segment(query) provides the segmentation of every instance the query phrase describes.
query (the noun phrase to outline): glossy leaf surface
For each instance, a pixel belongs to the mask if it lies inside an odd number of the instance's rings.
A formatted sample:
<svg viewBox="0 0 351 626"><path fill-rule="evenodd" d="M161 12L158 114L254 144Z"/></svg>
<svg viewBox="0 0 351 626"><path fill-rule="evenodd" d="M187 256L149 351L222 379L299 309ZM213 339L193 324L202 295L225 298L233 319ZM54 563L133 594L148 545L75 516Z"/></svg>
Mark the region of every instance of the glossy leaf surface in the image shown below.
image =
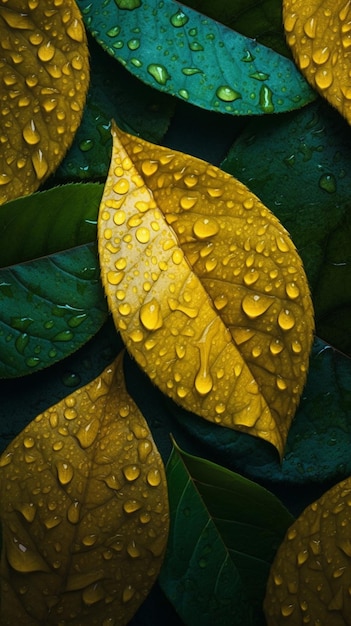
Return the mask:
<svg viewBox="0 0 351 626"><path fill-rule="evenodd" d="M0 203L19 196L31 193L55 170L72 141L82 115L89 79L88 51L85 30L78 8L74 0L68 0L63 3L52 0L41 2L26 0L13 0L9 3L3 2L0 8L0 38L1 60L0 68L2 113L0 164Z"/></svg>
<svg viewBox="0 0 351 626"><path fill-rule="evenodd" d="M273 563L267 587L265 602L265 613L270 626L279 626L283 623L289 626L299 626L303 623L328 624L335 626L346 626L350 623L351 601L349 590L351 577L350 572L351 545L349 527L350 522L351 480L347 479L338 484L324 494L321 498L310 505L289 529Z"/></svg>
<svg viewBox="0 0 351 626"><path fill-rule="evenodd" d="M99 276L99 267L95 244L87 244L25 263L10 266L0 270L0 377L15 377L27 374L53 364L74 351L96 333L106 319L107 311Z"/></svg>
<svg viewBox="0 0 351 626"><path fill-rule="evenodd" d="M295 59L301 71L311 85L315 89L335 107L351 123L351 97L349 53L351 44L350 27L351 8L348 0L329 0L325 1L313 0L307 3L303 0L283 0L283 19L288 43L291 48Z"/></svg>
<svg viewBox="0 0 351 626"><path fill-rule="evenodd" d="M218 424L240 429L268 440L282 453L290 423L304 383L313 330L313 313L307 284L300 260L287 233L265 206L238 181L203 161L143 141L122 133L116 128L114 132L114 149L99 214L99 248L102 277L110 308L127 347L151 378L163 391L185 407Z"/></svg>
<svg viewBox="0 0 351 626"><path fill-rule="evenodd" d="M171 520L170 535L165 559L161 572L160 582L162 587L179 612L185 624L209 626L215 622L227 625L262 624L261 608L266 581L273 556L293 518L273 495L258 485L218 465L174 449L167 466L167 477L169 489Z"/></svg>
<svg viewBox="0 0 351 626"><path fill-rule="evenodd" d="M316 97L291 60L228 28L173 0L153 0L142 2L132 10L118 9L115 2L78 0L85 22L98 42L130 71L147 84L204 108L237 115L259 114L285 111L299 108Z"/></svg>
<svg viewBox="0 0 351 626"><path fill-rule="evenodd" d="M351 310L351 236L349 202L351 187L348 172L351 166L350 129L345 120L320 99L302 110L275 119L253 120L243 131L233 145L221 167L248 185L277 216L288 230L301 255L311 288L315 311L317 334L340 350L351 354L351 345L349 329ZM274 144L274 159L266 159L267 155L272 149Z"/></svg>
<svg viewBox="0 0 351 626"><path fill-rule="evenodd" d="M1 517L3 526L3 545L1 565L1 623L5 626L18 622L30 626L63 622L73 625L110 623L126 625L149 591L158 574L162 560L168 533L168 498L163 465L145 421L124 386L121 356L97 378L38 416L10 445L0 458Z"/></svg>

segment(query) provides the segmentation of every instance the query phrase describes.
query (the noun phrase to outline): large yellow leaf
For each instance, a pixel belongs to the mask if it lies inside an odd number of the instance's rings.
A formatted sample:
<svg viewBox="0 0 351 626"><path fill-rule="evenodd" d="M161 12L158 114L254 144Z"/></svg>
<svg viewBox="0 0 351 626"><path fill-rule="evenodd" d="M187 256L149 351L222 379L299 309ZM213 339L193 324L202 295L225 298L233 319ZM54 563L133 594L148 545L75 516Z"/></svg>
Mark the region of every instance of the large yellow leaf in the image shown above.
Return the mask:
<svg viewBox="0 0 351 626"><path fill-rule="evenodd" d="M88 85L89 73L87 41L83 23L78 9L74 0L5 0L0 4L0 88L1 110L0 151L0 203L21 195L32 193L57 166L71 143L81 118Z"/></svg>
<svg viewBox="0 0 351 626"><path fill-rule="evenodd" d="M215 423L249 432L273 443L282 454L288 430L304 384L312 338L313 320L312 306L307 283L300 259L286 231L268 209L242 184L227 174L203 161L166 148L157 146L123 133L114 127L114 145L111 165L102 200L99 218L99 244L102 278L115 322L129 350L155 383L167 394L188 409Z"/></svg>
<svg viewBox="0 0 351 626"><path fill-rule="evenodd" d="M105 624L123 625L128 622L149 591L159 572L168 533L168 506L166 481L162 462L144 419L125 390L121 355L112 366L107 368L98 378L38 416L9 446L0 458L0 508L3 538L1 562L1 608L0 621L3 626L18 624L27 626L42 625L89 626Z"/></svg>
<svg viewBox="0 0 351 626"><path fill-rule="evenodd" d="M308 82L340 112L350 123L351 119L351 65L350 61L351 39L351 0L283 0L283 18L287 41L292 50L295 60Z"/></svg>
<svg viewBox="0 0 351 626"><path fill-rule="evenodd" d="M348 478L327 491L320 499L308 506L288 531L277 553L270 572L264 605L268 626L301 626L305 624L325 626L349 626L351 622L351 538L350 534L351 514L351 479Z"/></svg>

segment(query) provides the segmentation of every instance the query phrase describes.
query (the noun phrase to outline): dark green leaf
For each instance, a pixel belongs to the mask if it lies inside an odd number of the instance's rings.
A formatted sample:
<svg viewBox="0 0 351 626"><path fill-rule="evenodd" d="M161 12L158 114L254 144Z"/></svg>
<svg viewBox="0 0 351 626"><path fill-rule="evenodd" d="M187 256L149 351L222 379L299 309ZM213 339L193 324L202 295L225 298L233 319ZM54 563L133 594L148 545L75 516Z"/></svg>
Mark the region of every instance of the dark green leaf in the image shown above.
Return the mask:
<svg viewBox="0 0 351 626"><path fill-rule="evenodd" d="M91 80L82 122L77 132L72 146L55 175L56 178L93 179L105 178L108 171L111 155L112 141L110 129L112 118L124 130L133 134L142 136L147 140L157 143L162 139L168 127L175 105L174 99L143 84L128 72L99 46L91 37L89 43L91 55Z"/></svg>
<svg viewBox="0 0 351 626"><path fill-rule="evenodd" d="M107 317L107 309L99 276L99 267L95 243L91 243L29 262L0 269L0 377L21 376L52 364L73 352L97 332Z"/></svg>
<svg viewBox="0 0 351 626"><path fill-rule="evenodd" d="M0 229L0 267L20 263L94 241L96 240L96 220L103 189L103 185L93 184L70 184L16 199L1 206L0 211L1 220Z"/></svg>
<svg viewBox="0 0 351 626"><path fill-rule="evenodd" d="M184 4L218 21L248 37L252 38L286 56L291 56L285 41L285 37L282 25L282 4L281 0L215 0L186 0Z"/></svg>
<svg viewBox="0 0 351 626"><path fill-rule="evenodd" d="M115 2L77 0L86 24L99 43L131 72L147 84L204 108L240 115L280 112L298 108L315 98L315 94L302 77L292 61L212 20L189 8L182 7L174 0L150 0L131 11L118 9Z"/></svg>
<svg viewBox="0 0 351 626"><path fill-rule="evenodd" d="M350 128L344 120L326 104L319 101L302 110L272 119L256 120L249 124L233 146L222 167L246 184L277 215L289 232L302 257L312 290L315 309L317 333L327 341L344 351L351 353L351 336L347 329L351 326L351 226L350 222L351 184L348 174L351 166Z"/></svg>
<svg viewBox="0 0 351 626"><path fill-rule="evenodd" d="M218 465L174 449L167 466L167 475L171 512L171 526L168 548L160 579L160 583L167 596L173 602L185 623L194 626L198 624L212 626L216 621L222 625L263 624L261 609L267 576L275 553L293 519L276 497L258 485Z"/></svg>

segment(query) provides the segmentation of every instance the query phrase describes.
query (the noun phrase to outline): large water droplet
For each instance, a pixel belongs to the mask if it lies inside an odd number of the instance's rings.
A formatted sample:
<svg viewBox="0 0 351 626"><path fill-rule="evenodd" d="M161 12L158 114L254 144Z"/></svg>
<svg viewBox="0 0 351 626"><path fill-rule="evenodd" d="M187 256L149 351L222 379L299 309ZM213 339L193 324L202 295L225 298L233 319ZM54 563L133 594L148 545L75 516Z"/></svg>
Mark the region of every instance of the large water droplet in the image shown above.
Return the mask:
<svg viewBox="0 0 351 626"><path fill-rule="evenodd" d="M171 16L170 21L173 27L179 28L183 26L187 23L189 19L181 9L179 9L176 13Z"/></svg>
<svg viewBox="0 0 351 626"><path fill-rule="evenodd" d="M20 540L14 537L6 542L6 554L8 561L12 568L21 573L27 573L39 571L50 572L50 569L37 551L34 551L23 544Z"/></svg>
<svg viewBox="0 0 351 626"><path fill-rule="evenodd" d="M270 113L274 112L275 108L273 102L273 93L270 88L266 85L262 85L260 90L259 97L259 103L261 108L264 113Z"/></svg>
<svg viewBox="0 0 351 626"><path fill-rule="evenodd" d="M211 218L204 217L195 221L193 228L194 235L201 240L216 235L219 231L219 227L218 223L215 219Z"/></svg>
<svg viewBox="0 0 351 626"><path fill-rule="evenodd" d="M123 505L123 509L127 514L131 514L139 510L142 506L141 502L135 499L129 499L125 501Z"/></svg>
<svg viewBox="0 0 351 626"><path fill-rule="evenodd" d="M58 461L56 465L58 479L60 483L64 486L68 484L72 480L74 473L73 467L72 466L69 462L59 461Z"/></svg>
<svg viewBox="0 0 351 626"><path fill-rule="evenodd" d="M157 487L161 482L161 476L160 472L157 468L153 468L148 471L147 476L147 481L149 485L153 487Z"/></svg>
<svg viewBox="0 0 351 626"><path fill-rule="evenodd" d="M100 424L98 419L94 419L85 425L80 427L76 435L80 445L84 449L90 447L95 441L99 432L99 428Z"/></svg>
<svg viewBox="0 0 351 626"><path fill-rule="evenodd" d="M153 299L145 303L141 306L139 314L142 325L148 330L153 331L158 329L162 327L163 321L160 305L158 301L154 297Z"/></svg>
<svg viewBox="0 0 351 626"><path fill-rule="evenodd" d="M217 97L221 100L225 102L232 102L242 97L240 93L229 86L225 85L224 85L217 88L216 93Z"/></svg>
<svg viewBox="0 0 351 626"><path fill-rule="evenodd" d="M329 193L334 193L336 190L336 180L334 175L332 174L324 174L320 177L319 182L319 184L320 188Z"/></svg>
<svg viewBox="0 0 351 626"><path fill-rule="evenodd" d="M295 319L293 314L287 309L283 309L285 310L281 310L278 316L278 323L282 330L286 331L291 329L294 327L295 323Z"/></svg>
<svg viewBox="0 0 351 626"><path fill-rule="evenodd" d="M23 137L27 144L31 146L36 144L39 143L41 138L39 133L36 128L36 126L34 120L29 120L31 121L27 122L23 128L22 133Z"/></svg>
<svg viewBox="0 0 351 626"><path fill-rule="evenodd" d="M242 308L245 314L251 319L255 319L266 312L272 304L273 300L269 297L263 296L256 294L248 294L243 298L242 303Z"/></svg>
<svg viewBox="0 0 351 626"><path fill-rule="evenodd" d="M127 481L132 482L139 478L141 472L139 467L138 466L134 464L129 464L131 465L124 466L122 469L124 475Z"/></svg>
<svg viewBox="0 0 351 626"><path fill-rule="evenodd" d="M153 63L148 65L147 70L150 75L155 79L157 83L161 85L165 85L167 81L171 78L165 66L161 64L155 64Z"/></svg>
<svg viewBox="0 0 351 626"><path fill-rule="evenodd" d="M80 504L76 499L69 507L67 511L67 518L69 522L73 524L77 524L79 522L80 516Z"/></svg>

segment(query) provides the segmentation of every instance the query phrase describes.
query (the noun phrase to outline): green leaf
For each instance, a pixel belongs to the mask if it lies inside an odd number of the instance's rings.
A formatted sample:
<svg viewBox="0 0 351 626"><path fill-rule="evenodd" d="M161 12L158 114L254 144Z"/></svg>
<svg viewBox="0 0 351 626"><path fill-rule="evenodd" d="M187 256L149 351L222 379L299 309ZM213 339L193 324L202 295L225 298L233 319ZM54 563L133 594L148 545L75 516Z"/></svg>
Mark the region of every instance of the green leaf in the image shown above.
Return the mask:
<svg viewBox="0 0 351 626"><path fill-rule="evenodd" d="M0 232L0 267L20 263L94 241L96 240L96 226L98 209L103 190L103 185L88 184L71 184L32 194L9 202L3 205L0 210L1 223Z"/></svg>
<svg viewBox="0 0 351 626"><path fill-rule="evenodd" d="M99 43L131 72L147 84L201 107L235 115L259 114L285 111L300 107L315 98L315 94L298 71L292 61L212 20L189 8L183 8L174 0L151 0L130 11L119 10L114 2L78 0L85 22Z"/></svg>
<svg viewBox="0 0 351 626"><path fill-rule="evenodd" d="M288 230L301 255L311 287L315 310L317 334L336 347L351 354L351 336L348 331L351 317L351 239L350 206L351 185L348 173L351 166L350 128L342 118L328 106L319 100L305 109L273 119L255 120L250 123L235 142L221 167L249 186L275 214ZM266 158L274 145L274 158Z"/></svg>
<svg viewBox="0 0 351 626"><path fill-rule="evenodd" d="M171 520L169 543L160 578L161 586L180 614L185 624L211 626L216 622L224 626L263 624L261 605L271 562L288 526L292 523L293 518L275 496L258 485L237 474L203 459L192 456L174 448L167 467Z"/></svg>
<svg viewBox="0 0 351 626"><path fill-rule="evenodd" d="M114 119L123 129L136 135L140 135L149 140L158 143L163 137L168 128L169 122L174 110L175 104L174 99L143 84L119 64L96 43L94 39L90 37L89 46L91 57L91 80L82 122L77 132L72 146L56 173L54 178L87 179L104 178L107 174L110 160L112 144L111 133L111 120Z"/></svg>
<svg viewBox="0 0 351 626"><path fill-rule="evenodd" d="M254 480L263 481L273 489L280 485L324 484L344 478L351 474L351 464L349 452L349 435L351 431L351 359L342 354L317 338L313 346L307 383L298 409L289 432L284 458L280 465L270 446L243 433L238 433L213 426L169 403L168 408L181 426L193 446L201 450L201 454L234 470L243 473ZM297 497L299 510L304 499L301 488L297 488ZM291 498L291 492L281 496Z"/></svg>
<svg viewBox="0 0 351 626"><path fill-rule="evenodd" d="M0 269L0 377L20 376L50 365L63 358L74 351L96 333L106 319L107 311L99 276L99 268L96 245L92 243L28 262Z"/></svg>
<svg viewBox="0 0 351 626"><path fill-rule="evenodd" d="M252 38L286 56L291 56L285 41L285 37L282 25L282 0L217 0L214 2L211 0L186 0L184 4L218 21L248 37Z"/></svg>

